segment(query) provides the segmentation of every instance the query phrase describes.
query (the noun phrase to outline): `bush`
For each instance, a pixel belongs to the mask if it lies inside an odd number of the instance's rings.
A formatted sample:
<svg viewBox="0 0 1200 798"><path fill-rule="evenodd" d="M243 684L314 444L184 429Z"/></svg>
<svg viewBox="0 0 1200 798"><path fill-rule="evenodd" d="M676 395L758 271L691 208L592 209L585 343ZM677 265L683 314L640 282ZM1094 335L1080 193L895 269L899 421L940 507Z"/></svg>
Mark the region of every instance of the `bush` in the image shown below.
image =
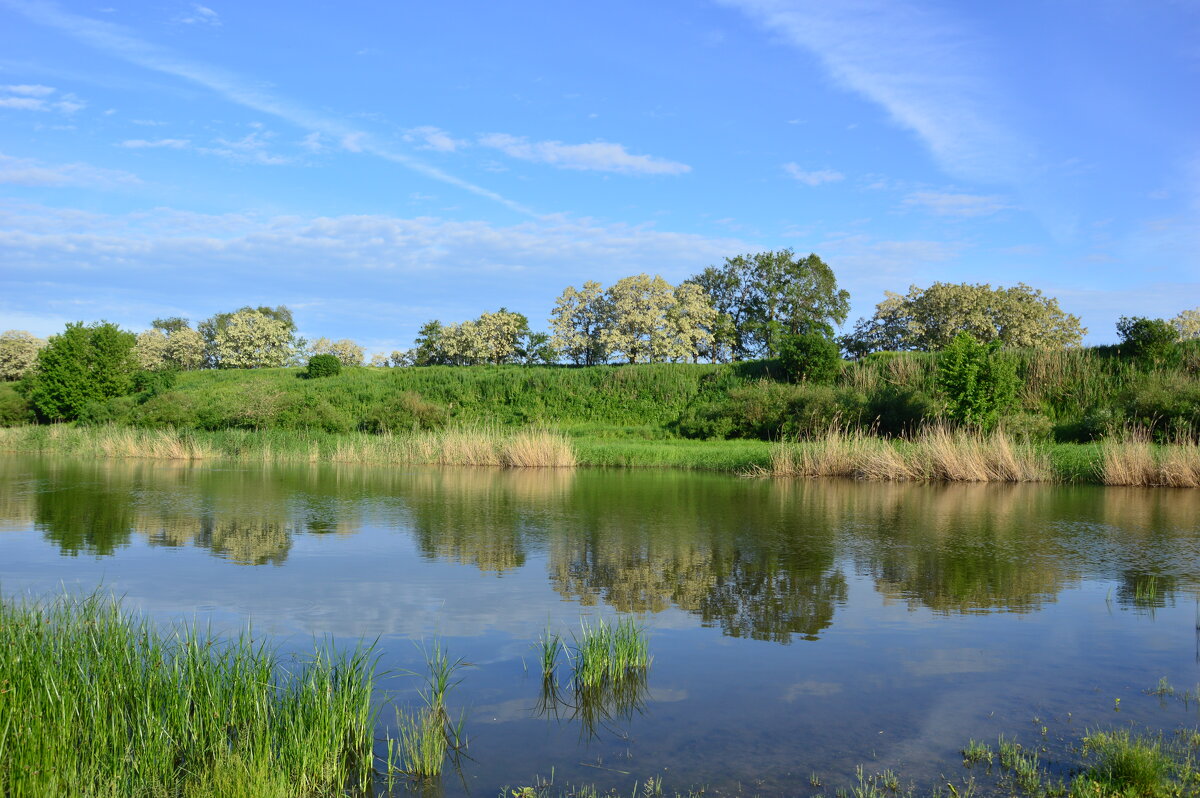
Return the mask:
<svg viewBox="0 0 1200 798"><path fill-rule="evenodd" d="M318 354L311 357L303 374L308 379L335 376L341 373L342 363L335 354Z"/></svg>
<svg viewBox="0 0 1200 798"><path fill-rule="evenodd" d="M36 369L29 379L28 398L41 418L52 421L75 420L88 405L133 392L133 374L138 370L134 356L135 336L110 323L102 322L86 326L81 323L68 324L63 334L51 337L47 346L39 351Z"/></svg>
<svg viewBox="0 0 1200 798"><path fill-rule="evenodd" d="M787 335L780 344L780 360L787 378L794 382L804 382L827 383L832 382L840 372L842 363L838 346L834 341L819 334Z"/></svg>
<svg viewBox="0 0 1200 798"><path fill-rule="evenodd" d="M399 394L395 401L375 406L364 417L360 425L361 430L371 433L380 434L440 428L445 424L447 416L445 409L424 399L420 394L412 391L406 391Z"/></svg>
<svg viewBox="0 0 1200 798"><path fill-rule="evenodd" d="M12 383L0 383L0 427L9 427L29 423L35 420L33 407L16 389Z"/></svg>
<svg viewBox="0 0 1200 798"><path fill-rule="evenodd" d="M906 436L914 432L927 422L937 417L938 407L934 400L927 394L917 390L890 387L871 394L864 415L866 420L876 433L889 437L899 437Z"/></svg>
<svg viewBox="0 0 1200 798"><path fill-rule="evenodd" d="M1181 351L1178 345L1179 331L1169 323L1161 319L1150 319L1142 317L1121 317L1116 326L1122 340L1121 348L1123 353L1128 354L1146 368L1169 368L1178 366L1181 360Z"/></svg>
<svg viewBox="0 0 1200 798"><path fill-rule="evenodd" d="M999 355L999 341L983 344L968 333L959 333L942 353L938 365L938 387L944 394L946 412L949 418L960 423L987 429L994 427L1001 414L1015 402L1018 383L1015 363Z"/></svg>

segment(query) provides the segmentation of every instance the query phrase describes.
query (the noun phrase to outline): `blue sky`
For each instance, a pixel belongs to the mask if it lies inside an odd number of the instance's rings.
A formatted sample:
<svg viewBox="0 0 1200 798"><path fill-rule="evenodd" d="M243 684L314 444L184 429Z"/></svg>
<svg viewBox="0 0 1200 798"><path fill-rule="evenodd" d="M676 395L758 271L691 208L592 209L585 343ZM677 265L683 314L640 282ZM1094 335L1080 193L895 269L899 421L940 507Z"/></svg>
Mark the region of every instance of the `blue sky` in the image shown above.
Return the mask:
<svg viewBox="0 0 1200 798"><path fill-rule="evenodd" d="M540 328L562 287L649 271L677 281L735 254L786 247L824 257L852 295L852 318L869 314L884 293L941 280L1034 285L1083 318L1090 343L1111 342L1118 315L1170 316L1200 304L1200 5L1190 0L989 3L755 0L683 3L446 2L60 3L0 0L0 326L51 335L69 321L106 319L140 331L156 316L181 314L196 320L246 304L288 304L307 336L351 337L375 352L407 347L421 322L457 321L503 306L523 312Z"/></svg>

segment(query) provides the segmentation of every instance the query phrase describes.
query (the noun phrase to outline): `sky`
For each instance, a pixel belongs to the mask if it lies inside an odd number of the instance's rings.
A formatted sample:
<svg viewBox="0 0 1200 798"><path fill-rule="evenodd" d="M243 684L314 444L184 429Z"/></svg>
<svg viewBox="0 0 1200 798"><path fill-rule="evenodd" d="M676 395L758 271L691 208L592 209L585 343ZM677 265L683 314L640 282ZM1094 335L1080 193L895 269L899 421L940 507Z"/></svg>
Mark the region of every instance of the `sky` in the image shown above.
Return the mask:
<svg viewBox="0 0 1200 798"><path fill-rule="evenodd" d="M647 272L677 282L739 254L787 248L821 256L852 295L847 329L890 292L942 281L1034 286L1083 319L1089 344L1112 342L1120 315L1169 317L1200 304L1200 3L1195 0L1019 0L1007 4L920 0L745 0L576 3L512 2L163 2L0 0L0 327L53 335L71 321L109 320L137 332L157 317L181 315L196 321L246 305L289 305L305 337L353 338L374 353L407 348L425 320L460 321L502 307L521 312L540 330L564 287Z"/></svg>

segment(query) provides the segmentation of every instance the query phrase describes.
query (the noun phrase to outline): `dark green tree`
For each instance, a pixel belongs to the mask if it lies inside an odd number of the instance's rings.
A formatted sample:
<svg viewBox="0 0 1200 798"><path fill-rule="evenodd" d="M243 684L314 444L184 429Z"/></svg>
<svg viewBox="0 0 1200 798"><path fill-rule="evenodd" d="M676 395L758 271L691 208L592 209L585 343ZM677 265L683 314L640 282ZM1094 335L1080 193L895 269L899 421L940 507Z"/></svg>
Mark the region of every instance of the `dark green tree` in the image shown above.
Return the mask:
<svg viewBox="0 0 1200 798"><path fill-rule="evenodd" d="M169 336L174 333L190 328L190 324L187 318L175 316L176 317L158 318L153 320L151 326Z"/></svg>
<svg viewBox="0 0 1200 798"><path fill-rule="evenodd" d="M68 325L62 334L51 337L47 346L39 352L37 365L29 380L27 397L41 419L52 421L74 420L91 403L131 393L134 388L134 376L138 369L134 355L135 335L107 322L100 322L88 325L78 322Z"/></svg>
<svg viewBox="0 0 1200 798"><path fill-rule="evenodd" d="M1001 356L999 340L984 344L968 333L962 332L944 349L938 362L938 386L943 394L947 416L956 422L986 430L994 427L1002 414L1014 404L1018 387L1015 363Z"/></svg>
<svg viewBox="0 0 1200 798"><path fill-rule="evenodd" d="M1132 357L1147 368L1177 366L1181 359L1181 354L1178 344L1179 330L1165 320L1140 317L1122 317L1117 322L1117 330L1122 339L1121 350Z"/></svg>
<svg viewBox="0 0 1200 798"><path fill-rule="evenodd" d="M828 337L814 333L798 335L785 335L781 341L779 351L779 357L785 373L790 381L797 382L831 383L841 371L841 357L838 345Z"/></svg>
<svg viewBox="0 0 1200 798"><path fill-rule="evenodd" d="M735 360L756 356L774 357L777 353L783 336L816 333L831 337L834 326L845 322L849 309L849 292L838 288L833 270L815 254L799 257L790 249L729 257L722 266L709 268L689 281L701 286L709 295L718 313L727 316L729 321L728 343Z"/></svg>
<svg viewBox="0 0 1200 798"><path fill-rule="evenodd" d="M446 365L451 362L445 350L444 329L439 320L431 320L421 327L414 342L415 346L411 352L413 365L417 366L440 365Z"/></svg>

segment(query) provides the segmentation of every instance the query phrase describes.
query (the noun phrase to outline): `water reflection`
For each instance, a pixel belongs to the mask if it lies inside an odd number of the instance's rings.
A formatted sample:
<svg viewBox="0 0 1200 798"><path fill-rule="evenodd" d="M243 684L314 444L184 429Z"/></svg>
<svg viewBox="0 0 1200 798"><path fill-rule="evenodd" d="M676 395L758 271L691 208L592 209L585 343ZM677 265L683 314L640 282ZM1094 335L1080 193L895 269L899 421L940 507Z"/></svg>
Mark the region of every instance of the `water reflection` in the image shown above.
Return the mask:
<svg viewBox="0 0 1200 798"><path fill-rule="evenodd" d="M409 534L420 556L501 576L530 568L544 568L550 587L566 600L640 614L682 609L731 636L780 642L817 638L834 623L852 577L868 577L887 600L944 614L1036 610L1085 577L1112 580L1116 604L1144 612L1195 593L1200 577L1200 491L1031 486L873 484L831 481L770 482L697 474L550 470L396 470L333 466L226 468L149 461L115 462L1 458L0 523L6 528L34 527L65 555L117 556L136 536L151 546L200 548L236 564L282 566L302 536L346 536L368 527Z"/></svg>

